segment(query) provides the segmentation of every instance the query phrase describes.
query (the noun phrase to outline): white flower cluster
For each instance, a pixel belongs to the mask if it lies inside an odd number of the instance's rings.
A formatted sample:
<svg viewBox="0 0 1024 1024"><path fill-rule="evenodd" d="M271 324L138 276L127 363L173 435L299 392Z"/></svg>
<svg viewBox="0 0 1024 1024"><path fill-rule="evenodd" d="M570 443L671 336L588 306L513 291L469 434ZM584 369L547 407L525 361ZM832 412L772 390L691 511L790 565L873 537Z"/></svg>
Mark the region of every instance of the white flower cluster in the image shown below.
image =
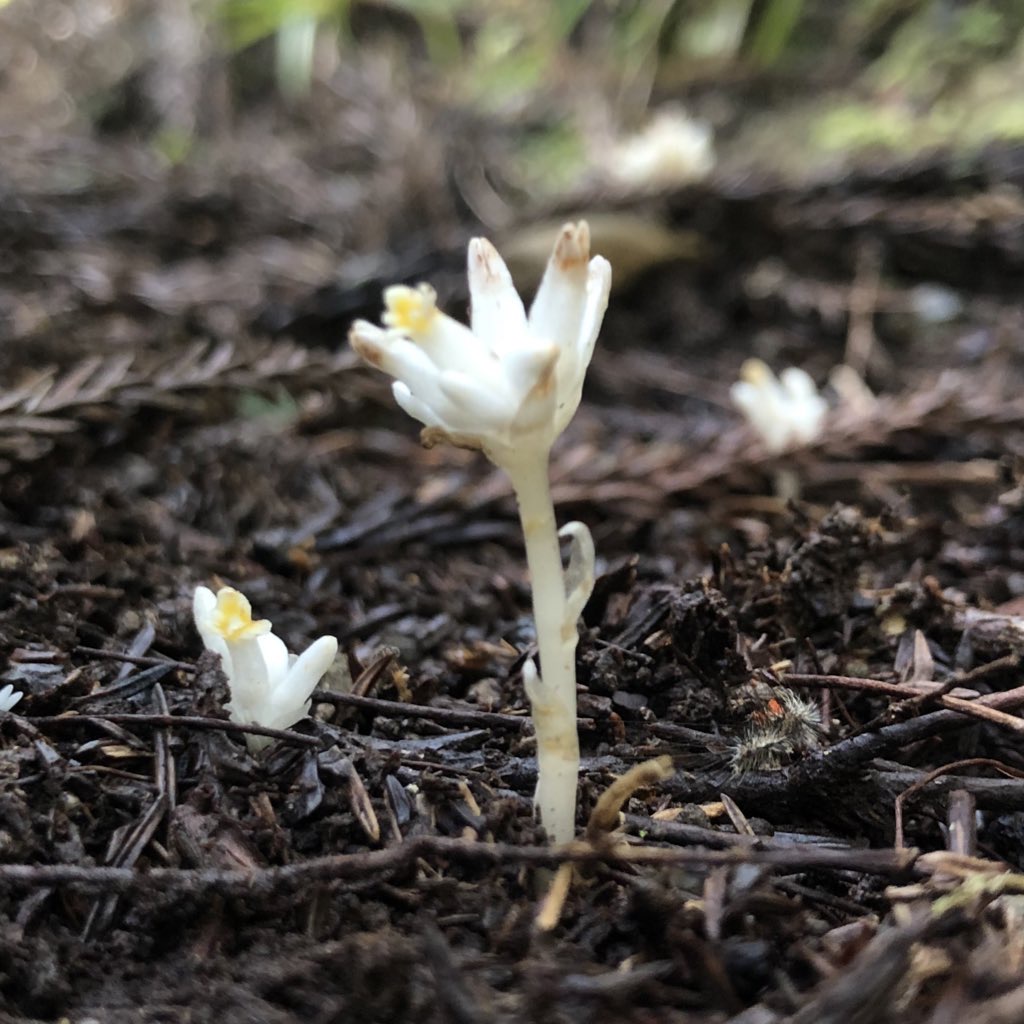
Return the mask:
<svg viewBox="0 0 1024 1024"><path fill-rule="evenodd" d="M472 239L468 253L468 275L471 304L469 328L438 310L434 290L424 283L414 289L397 284L385 290L384 328L359 320L351 328L351 343L364 360L394 378L393 391L399 406L426 426L424 441L447 440L465 447L481 448L500 467L516 461L524 445L546 454L575 413L609 295L611 268L603 257L589 258L589 228L585 222L563 226L528 316L503 259L485 238Z"/></svg>
<svg viewBox="0 0 1024 1024"><path fill-rule="evenodd" d="M274 634L270 620L253 620L250 603L238 590L226 587L215 593L201 585L195 592L193 606L195 624L207 649L220 655L231 693L228 709L232 721L281 729L288 728L308 715L313 691L334 660L338 649L337 639L329 636L320 637L300 656L290 655L283 641ZM246 739L250 750L258 750L272 742L266 737L248 734Z"/></svg>
<svg viewBox="0 0 1024 1024"><path fill-rule="evenodd" d="M777 377L765 363L758 359L748 359L741 368L741 380L733 385L730 392L733 403L738 407L771 453L778 453L793 447L810 444L820 436L828 408L826 401L819 395L813 380L804 370L794 367L787 368Z"/></svg>
<svg viewBox="0 0 1024 1024"><path fill-rule="evenodd" d="M5 684L0 690L0 712L5 712L9 711L20 701L23 696L22 691L14 691L12 684Z"/></svg>

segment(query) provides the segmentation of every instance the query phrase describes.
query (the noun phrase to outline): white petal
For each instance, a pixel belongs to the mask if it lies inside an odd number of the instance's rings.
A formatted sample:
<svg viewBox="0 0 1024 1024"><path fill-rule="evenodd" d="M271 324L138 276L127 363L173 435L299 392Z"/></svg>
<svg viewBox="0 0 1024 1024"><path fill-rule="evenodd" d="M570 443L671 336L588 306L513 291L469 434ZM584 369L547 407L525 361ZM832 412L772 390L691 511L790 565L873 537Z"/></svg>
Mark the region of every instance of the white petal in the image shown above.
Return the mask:
<svg viewBox="0 0 1024 1024"><path fill-rule="evenodd" d="M20 701L23 696L23 692L14 690L12 684L7 684L2 688L0 688L0 711L9 711Z"/></svg>
<svg viewBox="0 0 1024 1024"><path fill-rule="evenodd" d="M542 434L534 442L538 447L545 446L549 448L564 427L556 423L556 414L560 397L557 385L558 373L561 360L565 357L565 353L552 344L546 362L540 364L540 372L536 374L530 389L519 401L519 408L512 425L513 434Z"/></svg>
<svg viewBox="0 0 1024 1024"><path fill-rule="evenodd" d="M204 586L198 586L194 592L193 603L193 617L197 630L205 637L205 633L211 629L211 620L216 604L216 597L210 589Z"/></svg>
<svg viewBox="0 0 1024 1024"><path fill-rule="evenodd" d="M817 390L813 380L807 372L797 367L789 367L781 372L778 379L788 397L798 399L804 399L812 395L817 395Z"/></svg>
<svg viewBox="0 0 1024 1024"><path fill-rule="evenodd" d="M263 636L244 639L227 644L228 652L223 661L223 669L228 679L231 696L230 708L233 720L242 722L258 720L258 710L265 700L269 689L267 668L262 641L271 634L264 634ZM243 717L242 709L252 709L253 717Z"/></svg>
<svg viewBox="0 0 1024 1024"><path fill-rule="evenodd" d="M585 374L591 360L609 299L611 283L611 267L607 260L599 256L592 259L589 266L585 305L575 343L564 350L558 366L558 389L557 432L561 433L573 416L580 402Z"/></svg>
<svg viewBox="0 0 1024 1024"><path fill-rule="evenodd" d="M762 392L754 385L745 381L738 381L730 386L730 397L734 405L748 418L752 420L757 413Z"/></svg>
<svg viewBox="0 0 1024 1024"><path fill-rule="evenodd" d="M228 651L226 643L219 633L212 627L212 617L218 601L213 591L204 586L198 586L195 591L193 601L193 617L196 628L200 635L206 649L221 656L222 662L227 663L228 659Z"/></svg>
<svg viewBox="0 0 1024 1024"><path fill-rule="evenodd" d="M353 323L349 333L349 340L352 347L363 360L371 365L382 368L381 361L388 346L390 339L388 332L365 320L358 320Z"/></svg>
<svg viewBox="0 0 1024 1024"><path fill-rule="evenodd" d="M197 625L201 622L208 622L216 606L216 596L212 590L204 586L197 586L193 600L193 613Z"/></svg>
<svg viewBox="0 0 1024 1024"><path fill-rule="evenodd" d="M503 360L506 378L513 394L523 396L529 393L542 379L555 371L556 364L562 354L557 345L549 341L530 341L513 351L508 353Z"/></svg>
<svg viewBox="0 0 1024 1024"><path fill-rule="evenodd" d="M448 371L440 375L439 382L444 395L449 401L443 417L457 432L475 434L507 429L517 409L510 399L507 393L488 387L477 379L460 372Z"/></svg>
<svg viewBox="0 0 1024 1024"><path fill-rule="evenodd" d="M424 351L414 343L404 339L392 339L381 355L381 360L377 365L392 377L403 382L420 400L432 406L437 404L443 396L438 383L439 370Z"/></svg>
<svg viewBox="0 0 1024 1024"><path fill-rule="evenodd" d="M503 354L516 344L516 340L526 334L527 322L523 304L515 288L508 268L492 244L484 238L473 238L468 247L468 276L471 301L471 326L473 334L494 354Z"/></svg>
<svg viewBox="0 0 1024 1024"><path fill-rule="evenodd" d="M295 694L300 703L308 699L323 676L334 662L338 651L338 640L332 636L323 636L311 644L295 661L288 673L286 683L288 690Z"/></svg>
<svg viewBox="0 0 1024 1024"><path fill-rule="evenodd" d="M439 427L444 430L446 426L442 421L427 404L412 394L408 386L400 381L394 381L392 385L392 392L397 404L408 414L428 427Z"/></svg>
<svg viewBox="0 0 1024 1024"><path fill-rule="evenodd" d="M334 637L326 636L318 639L300 656L295 660L286 676L273 690L265 708L265 717L261 723L274 728L288 728L307 715L311 702L311 695L323 676L334 662L338 649L338 642Z"/></svg>
<svg viewBox="0 0 1024 1024"><path fill-rule="evenodd" d="M803 444L809 444L817 440L821 434L828 408L827 404L820 396L814 395L798 405L795 409L791 425L791 433L794 440Z"/></svg>
<svg viewBox="0 0 1024 1024"><path fill-rule="evenodd" d="M779 378L789 424L789 443L810 444L820 435L828 408L827 403L818 393L813 379L803 369L792 367L783 371Z"/></svg>
<svg viewBox="0 0 1024 1024"><path fill-rule="evenodd" d="M439 370L459 370L483 377L492 377L500 374L500 364L495 354L465 325L443 313L438 313L428 330L419 335L415 340Z"/></svg>
<svg viewBox="0 0 1024 1024"><path fill-rule="evenodd" d="M776 381L772 379L754 383L744 380L734 383L730 389L730 397L768 449L772 451L778 451L785 447L788 442L789 429L785 412L778 398Z"/></svg>
<svg viewBox="0 0 1024 1024"><path fill-rule="evenodd" d="M424 350L413 342L399 335L384 331L365 321L356 321L350 333L350 340L353 347L366 362L396 379L407 380L412 377L422 388L422 379L436 377L437 368Z"/></svg>
<svg viewBox="0 0 1024 1024"><path fill-rule="evenodd" d="M531 331L537 336L554 342L564 348L573 344L578 337L586 299L590 237L586 221L575 224L567 223L562 227L530 310L529 321Z"/></svg>
<svg viewBox="0 0 1024 1024"><path fill-rule="evenodd" d="M279 637L272 633L268 633L258 637L257 641L263 660L268 685L271 690L289 675L290 657L285 644Z"/></svg>
<svg viewBox="0 0 1024 1024"><path fill-rule="evenodd" d="M579 354L579 371L581 378L589 364L608 304L612 278L611 264L603 257L597 255L589 263L585 306L577 340L577 350Z"/></svg>

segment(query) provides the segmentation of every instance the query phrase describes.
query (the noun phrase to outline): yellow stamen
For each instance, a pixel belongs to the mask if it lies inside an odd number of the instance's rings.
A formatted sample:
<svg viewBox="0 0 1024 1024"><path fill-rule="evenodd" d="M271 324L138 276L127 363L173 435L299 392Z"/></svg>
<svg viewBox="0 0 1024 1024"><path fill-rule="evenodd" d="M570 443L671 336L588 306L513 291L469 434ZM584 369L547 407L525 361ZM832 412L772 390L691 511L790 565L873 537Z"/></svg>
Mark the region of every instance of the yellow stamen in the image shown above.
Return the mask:
<svg viewBox="0 0 1024 1024"><path fill-rule="evenodd" d="M771 379L773 375L770 369L761 359L751 358L744 361L740 370L740 379L758 387L764 387Z"/></svg>
<svg viewBox="0 0 1024 1024"><path fill-rule="evenodd" d="M220 589L217 594L217 604L212 614L211 623L212 629L227 641L232 642L259 636L270 632L272 625L269 620L253 620L250 603L245 596L233 588L226 587Z"/></svg>
<svg viewBox="0 0 1024 1024"><path fill-rule="evenodd" d="M384 291L386 309L381 319L385 326L399 330L414 339L416 335L425 333L438 313L436 305L436 294L433 288L425 284L421 284L415 289L401 285L391 286Z"/></svg>

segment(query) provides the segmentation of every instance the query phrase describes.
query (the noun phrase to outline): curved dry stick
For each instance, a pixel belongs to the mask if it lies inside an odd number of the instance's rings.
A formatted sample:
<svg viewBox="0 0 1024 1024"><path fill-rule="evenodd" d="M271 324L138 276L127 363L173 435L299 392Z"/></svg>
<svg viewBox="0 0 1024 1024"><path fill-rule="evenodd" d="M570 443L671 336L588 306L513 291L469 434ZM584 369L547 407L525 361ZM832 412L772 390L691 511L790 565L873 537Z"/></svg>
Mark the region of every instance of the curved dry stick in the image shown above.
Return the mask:
<svg viewBox="0 0 1024 1024"><path fill-rule="evenodd" d="M894 845L896 849L904 849L903 810L904 803L912 796L937 779L961 768L983 766L992 768L1011 778L1024 779L1024 773L993 759L987 758L972 758L946 764L929 773L899 794L894 800L895 824L895 832Z"/></svg>

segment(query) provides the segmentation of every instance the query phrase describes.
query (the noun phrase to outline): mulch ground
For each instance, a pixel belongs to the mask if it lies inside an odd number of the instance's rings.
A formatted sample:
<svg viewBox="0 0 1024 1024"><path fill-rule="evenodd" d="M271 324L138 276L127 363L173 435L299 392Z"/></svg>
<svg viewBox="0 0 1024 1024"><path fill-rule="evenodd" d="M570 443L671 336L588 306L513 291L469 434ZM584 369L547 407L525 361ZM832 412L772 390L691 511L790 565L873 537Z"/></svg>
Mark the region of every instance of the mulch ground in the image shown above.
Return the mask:
<svg viewBox="0 0 1024 1024"><path fill-rule="evenodd" d="M0 298L0 678L26 695L0 722L0 1002L7 1019L151 1021L782 1022L1013 1022L1024 1019L1024 787L1018 710L1024 703L1024 326L1018 298L1024 265L1024 158L1010 150L954 162L937 155L798 185L733 178L618 207L694 240L685 259L655 261L614 296L579 415L556 450L552 471L560 521L583 519L596 537L600 574L580 638L581 834L598 796L631 765L668 753L675 773L629 799L620 830L552 853L532 819L533 747L519 667L532 646L529 594L513 504L505 480L474 453L418 446L416 425L393 407L385 380L358 366L343 342L352 316L379 314L379 287L391 279L431 279L457 313L465 222L387 246L345 241L351 200L322 185L316 210L284 162L252 163L244 147L223 164L154 173L135 150L76 152L94 177L74 191L48 173L68 152L3 180ZM240 587L294 650L329 632L344 649L308 719L254 759L224 712L225 681L191 626L191 591L218 581ZM867 412L835 412L820 443L782 460L764 453L728 405L728 387L747 355L804 366L821 382L847 352L862 360L879 402ZM575 861L573 886L542 929L537 920L550 867ZM803 494L790 504L772 496L779 469L796 471ZM935 296L956 308L936 319Z"/></svg>

